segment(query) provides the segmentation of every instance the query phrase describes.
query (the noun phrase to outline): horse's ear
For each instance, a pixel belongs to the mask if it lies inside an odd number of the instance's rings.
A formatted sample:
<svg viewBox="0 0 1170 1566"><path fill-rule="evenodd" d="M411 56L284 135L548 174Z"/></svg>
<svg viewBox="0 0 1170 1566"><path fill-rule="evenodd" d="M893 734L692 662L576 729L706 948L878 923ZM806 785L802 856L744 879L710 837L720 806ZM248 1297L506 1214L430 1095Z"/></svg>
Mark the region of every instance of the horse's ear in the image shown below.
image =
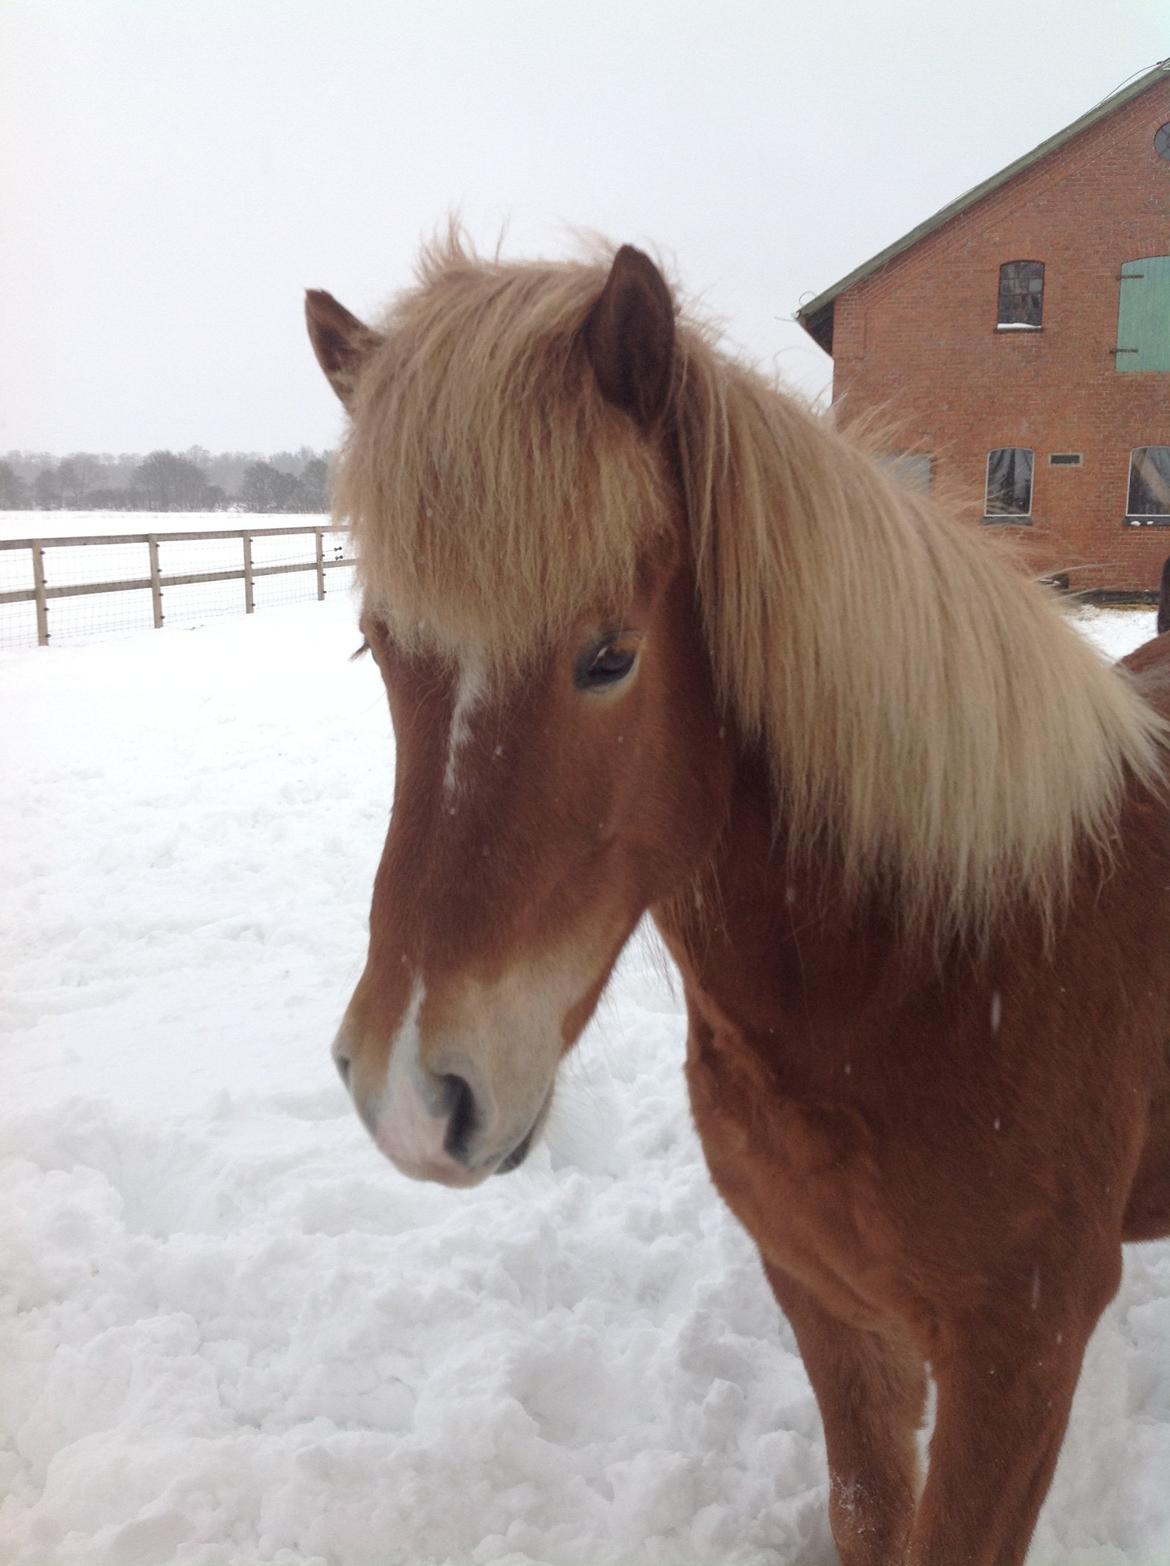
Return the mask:
<svg viewBox="0 0 1170 1566"><path fill-rule="evenodd" d="M585 347L604 398L632 416L643 430L649 430L661 420L669 402L672 380L675 336L673 303L667 284L649 256L626 244L617 251L606 283L585 322Z"/></svg>
<svg viewBox="0 0 1170 1566"><path fill-rule="evenodd" d="M378 335L347 310L326 291L310 289L306 291L305 308L308 332L317 360L338 397L347 409L351 409L355 385L362 365L371 351L381 340Z"/></svg>

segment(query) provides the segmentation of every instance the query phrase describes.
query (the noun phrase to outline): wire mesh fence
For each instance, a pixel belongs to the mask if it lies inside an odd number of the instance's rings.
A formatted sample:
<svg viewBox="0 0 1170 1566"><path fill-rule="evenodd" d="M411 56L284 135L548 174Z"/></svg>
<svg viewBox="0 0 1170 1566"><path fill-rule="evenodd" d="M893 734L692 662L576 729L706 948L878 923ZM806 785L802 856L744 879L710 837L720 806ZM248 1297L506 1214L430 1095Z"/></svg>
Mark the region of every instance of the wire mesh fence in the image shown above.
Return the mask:
<svg viewBox="0 0 1170 1566"><path fill-rule="evenodd" d="M349 533L323 524L224 529L179 530L175 524L186 519L170 515L168 531L12 538L0 538L0 647L64 644L129 634L153 627L197 625L215 617L348 592L353 582L353 557Z"/></svg>

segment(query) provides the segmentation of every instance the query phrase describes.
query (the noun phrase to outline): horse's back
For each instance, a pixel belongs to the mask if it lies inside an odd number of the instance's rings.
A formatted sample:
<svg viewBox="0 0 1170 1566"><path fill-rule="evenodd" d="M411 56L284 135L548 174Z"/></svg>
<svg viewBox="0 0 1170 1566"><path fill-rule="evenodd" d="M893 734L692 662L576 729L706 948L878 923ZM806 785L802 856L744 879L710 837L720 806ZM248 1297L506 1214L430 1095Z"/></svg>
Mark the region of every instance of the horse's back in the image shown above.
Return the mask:
<svg viewBox="0 0 1170 1566"><path fill-rule="evenodd" d="M1120 661L1134 677L1140 692L1153 708L1162 716L1170 719L1170 634L1161 634L1145 643Z"/></svg>

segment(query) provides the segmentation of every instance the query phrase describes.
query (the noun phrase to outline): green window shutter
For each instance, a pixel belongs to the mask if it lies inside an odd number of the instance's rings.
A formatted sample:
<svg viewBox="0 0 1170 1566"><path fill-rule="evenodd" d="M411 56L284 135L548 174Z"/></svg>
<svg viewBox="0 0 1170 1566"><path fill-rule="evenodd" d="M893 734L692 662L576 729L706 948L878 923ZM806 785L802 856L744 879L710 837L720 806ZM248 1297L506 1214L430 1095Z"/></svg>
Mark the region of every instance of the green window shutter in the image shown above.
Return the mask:
<svg viewBox="0 0 1170 1566"><path fill-rule="evenodd" d="M1115 367L1118 372L1162 371L1170 373L1170 255L1144 258L1122 264L1119 286L1119 307Z"/></svg>

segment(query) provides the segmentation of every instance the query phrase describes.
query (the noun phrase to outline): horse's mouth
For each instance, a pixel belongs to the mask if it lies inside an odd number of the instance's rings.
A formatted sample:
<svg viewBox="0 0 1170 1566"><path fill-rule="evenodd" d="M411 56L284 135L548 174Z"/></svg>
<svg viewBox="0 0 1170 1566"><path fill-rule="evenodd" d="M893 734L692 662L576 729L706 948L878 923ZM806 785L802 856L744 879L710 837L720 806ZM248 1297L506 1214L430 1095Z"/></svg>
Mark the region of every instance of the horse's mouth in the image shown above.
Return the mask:
<svg viewBox="0 0 1170 1566"><path fill-rule="evenodd" d="M500 1160L493 1173L498 1175L510 1172L520 1167L526 1159L546 1120L552 1098L551 1088L543 1104L531 1126L520 1140L504 1158Z"/></svg>
<svg viewBox="0 0 1170 1566"><path fill-rule="evenodd" d="M533 1126L505 1158L500 1161L494 1173L498 1175L509 1172L519 1167L525 1160L533 1142L535 1131Z"/></svg>

